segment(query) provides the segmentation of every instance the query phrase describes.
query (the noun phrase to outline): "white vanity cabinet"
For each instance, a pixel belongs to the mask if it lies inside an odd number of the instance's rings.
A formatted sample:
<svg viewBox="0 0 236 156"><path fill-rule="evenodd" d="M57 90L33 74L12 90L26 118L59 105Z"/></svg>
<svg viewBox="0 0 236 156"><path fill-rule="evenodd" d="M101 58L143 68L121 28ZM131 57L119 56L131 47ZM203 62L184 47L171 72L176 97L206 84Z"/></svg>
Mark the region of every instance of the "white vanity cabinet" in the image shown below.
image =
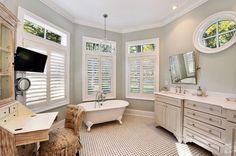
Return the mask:
<svg viewBox="0 0 236 156"><path fill-rule="evenodd" d="M175 135L178 141L178 142L182 142L183 122L183 100L175 98L173 98L157 94L156 93L155 100L155 121L157 125L162 127L166 129Z"/></svg>
<svg viewBox="0 0 236 156"><path fill-rule="evenodd" d="M207 103L203 103L189 100L185 100L184 103L184 130L183 134L185 143L190 142L191 142L195 143L212 152L213 154L221 156L224 155L225 141L225 137L226 123L225 114L223 108L219 106L213 105Z"/></svg>
<svg viewBox="0 0 236 156"><path fill-rule="evenodd" d="M226 134L225 151L225 155L228 156L236 156L236 110L226 110L226 117L227 121L226 126Z"/></svg>

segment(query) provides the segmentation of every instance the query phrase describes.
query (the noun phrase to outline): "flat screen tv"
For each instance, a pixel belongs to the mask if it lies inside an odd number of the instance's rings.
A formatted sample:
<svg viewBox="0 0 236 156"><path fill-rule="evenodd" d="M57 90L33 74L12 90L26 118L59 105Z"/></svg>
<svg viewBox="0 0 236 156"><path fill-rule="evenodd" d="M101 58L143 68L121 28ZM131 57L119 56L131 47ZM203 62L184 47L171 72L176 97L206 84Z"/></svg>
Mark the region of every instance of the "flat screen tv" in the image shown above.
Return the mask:
<svg viewBox="0 0 236 156"><path fill-rule="evenodd" d="M22 71L39 72L44 72L45 65L47 60L47 55L44 55L31 50L20 47L17 47L16 54L15 53L14 67L15 71Z"/></svg>

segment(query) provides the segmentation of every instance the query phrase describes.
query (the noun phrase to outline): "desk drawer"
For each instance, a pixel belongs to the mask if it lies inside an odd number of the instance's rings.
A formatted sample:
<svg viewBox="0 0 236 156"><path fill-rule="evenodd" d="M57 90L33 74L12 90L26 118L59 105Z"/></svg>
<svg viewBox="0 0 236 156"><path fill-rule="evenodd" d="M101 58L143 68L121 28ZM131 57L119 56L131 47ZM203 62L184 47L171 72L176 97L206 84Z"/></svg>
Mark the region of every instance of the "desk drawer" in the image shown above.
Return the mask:
<svg viewBox="0 0 236 156"><path fill-rule="evenodd" d="M182 107L182 101L183 100L174 98L161 95L156 95L155 97L155 101L158 101L170 104L178 107Z"/></svg>
<svg viewBox="0 0 236 156"><path fill-rule="evenodd" d="M17 112L15 112L10 114L9 114L5 117L0 120L0 122L6 122L14 119L11 119L17 116Z"/></svg>
<svg viewBox="0 0 236 156"><path fill-rule="evenodd" d="M215 127L208 124L206 124L202 122L200 122L196 120L186 117L184 117L184 126L195 131L207 136L212 139L216 140L223 143L225 142L225 130L224 130L220 128Z"/></svg>
<svg viewBox="0 0 236 156"><path fill-rule="evenodd" d="M17 110L17 105L14 105L10 106L10 113L16 112Z"/></svg>
<svg viewBox="0 0 236 156"><path fill-rule="evenodd" d="M184 115L197 120L204 122L208 124L209 124L225 129L225 121L226 123L225 119L219 117L204 113L200 112L185 108L184 111Z"/></svg>
<svg viewBox="0 0 236 156"><path fill-rule="evenodd" d="M204 103L197 102L188 100L186 100L185 103L185 107L188 108L196 110L203 112L204 112L215 115L220 116L224 115L223 114L222 109L222 107L208 104Z"/></svg>
<svg viewBox="0 0 236 156"><path fill-rule="evenodd" d="M6 117L9 113L9 107L4 107L6 108L1 108L0 111L0 119Z"/></svg>
<svg viewBox="0 0 236 156"><path fill-rule="evenodd" d="M213 154L222 155L224 154L224 144L218 142L208 138L209 137L200 134L194 131L190 130L186 128L184 130L184 134L185 142L193 142L202 147L212 152Z"/></svg>

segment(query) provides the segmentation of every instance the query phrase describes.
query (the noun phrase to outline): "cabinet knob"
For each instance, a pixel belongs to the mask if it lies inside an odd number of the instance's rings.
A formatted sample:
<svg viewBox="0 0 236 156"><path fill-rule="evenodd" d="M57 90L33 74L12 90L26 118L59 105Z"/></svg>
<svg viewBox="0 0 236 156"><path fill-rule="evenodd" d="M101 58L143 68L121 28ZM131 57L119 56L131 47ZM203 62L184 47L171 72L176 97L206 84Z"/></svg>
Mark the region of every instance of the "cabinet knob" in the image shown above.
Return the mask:
<svg viewBox="0 0 236 156"><path fill-rule="evenodd" d="M212 121L212 118L209 118L210 121Z"/></svg>
<svg viewBox="0 0 236 156"><path fill-rule="evenodd" d="M193 127L195 127L195 124L192 124Z"/></svg>
<svg viewBox="0 0 236 156"><path fill-rule="evenodd" d="M193 104L193 107L196 107L196 104Z"/></svg>
<svg viewBox="0 0 236 156"><path fill-rule="evenodd" d="M195 116L197 114L194 113L191 115Z"/></svg>
<svg viewBox="0 0 236 156"><path fill-rule="evenodd" d="M209 133L212 133L212 130L209 130Z"/></svg>

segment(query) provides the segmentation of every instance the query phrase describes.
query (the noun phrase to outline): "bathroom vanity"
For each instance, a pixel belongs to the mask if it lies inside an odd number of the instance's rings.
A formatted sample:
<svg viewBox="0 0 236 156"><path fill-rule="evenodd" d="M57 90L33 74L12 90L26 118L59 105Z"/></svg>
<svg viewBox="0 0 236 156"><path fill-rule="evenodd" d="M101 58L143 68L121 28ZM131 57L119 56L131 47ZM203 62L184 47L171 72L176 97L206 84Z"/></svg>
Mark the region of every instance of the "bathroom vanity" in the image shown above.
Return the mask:
<svg viewBox="0 0 236 156"><path fill-rule="evenodd" d="M162 94L156 94L155 99L155 117L156 123L157 125L162 127L173 133L176 137L179 143L180 142L181 144L183 137L182 138L183 129L183 105L183 101L181 98L177 97L172 97L166 96Z"/></svg>
<svg viewBox="0 0 236 156"><path fill-rule="evenodd" d="M158 125L166 129L174 134L179 142L183 142L185 143L192 142L208 150L214 154L220 156L224 155L231 156L236 155L236 102L232 102L228 101L224 98L219 96L213 96L203 97L193 96L189 94L180 94L169 92L157 92L155 102L155 120Z"/></svg>

